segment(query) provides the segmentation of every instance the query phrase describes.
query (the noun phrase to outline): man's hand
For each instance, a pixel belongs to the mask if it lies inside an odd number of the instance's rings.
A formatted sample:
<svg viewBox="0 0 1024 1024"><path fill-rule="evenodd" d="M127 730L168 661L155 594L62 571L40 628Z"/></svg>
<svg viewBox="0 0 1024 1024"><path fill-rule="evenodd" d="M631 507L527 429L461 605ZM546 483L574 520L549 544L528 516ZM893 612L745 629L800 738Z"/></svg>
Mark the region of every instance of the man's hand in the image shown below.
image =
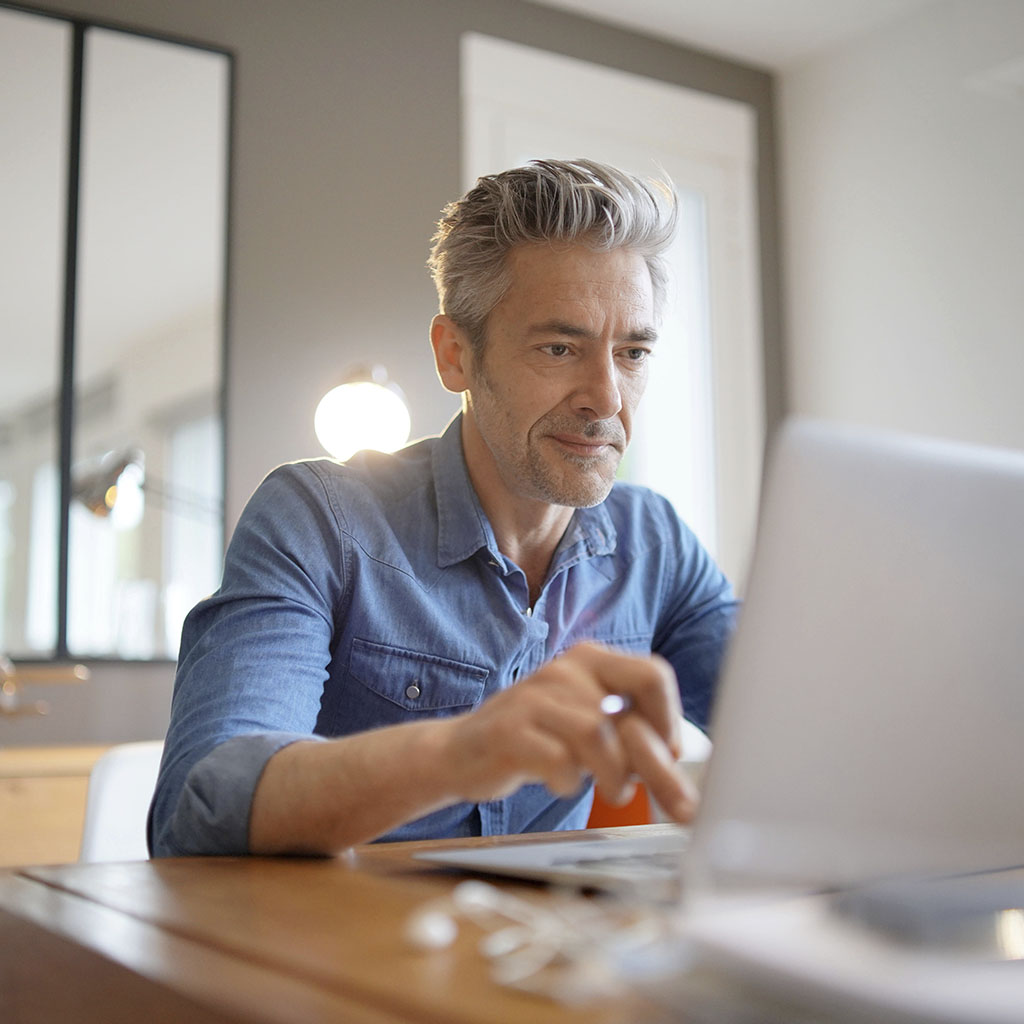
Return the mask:
<svg viewBox="0 0 1024 1024"><path fill-rule="evenodd" d="M542 667L537 673L487 700L475 711L448 719L426 719L325 741L293 742L269 759L255 791L250 819L250 853L334 853L356 843L366 842L403 823L458 801L482 801L506 796L527 783L544 782L555 794L572 795L590 775L611 803L626 801L638 777L667 815L682 822L692 819L698 798L674 762L680 753L680 705L676 681L670 665L659 657L634 657L586 643ZM625 698L625 710L610 715L601 709L601 700L612 693Z"/></svg>
<svg viewBox="0 0 1024 1024"><path fill-rule="evenodd" d="M651 796L671 818L683 822L691 820L698 804L696 794L675 763L681 752L680 705L676 680L671 666L662 658L626 655L592 644L582 644L542 667L538 672L491 698L475 711L446 721L448 732L438 770L450 773L452 791L460 800L479 801L504 797L527 783L541 782L557 795L570 795L580 788L587 776L591 776L611 804L628 802L637 779L645 783ZM625 709L611 715L602 710L601 701L611 693L625 697Z"/></svg>

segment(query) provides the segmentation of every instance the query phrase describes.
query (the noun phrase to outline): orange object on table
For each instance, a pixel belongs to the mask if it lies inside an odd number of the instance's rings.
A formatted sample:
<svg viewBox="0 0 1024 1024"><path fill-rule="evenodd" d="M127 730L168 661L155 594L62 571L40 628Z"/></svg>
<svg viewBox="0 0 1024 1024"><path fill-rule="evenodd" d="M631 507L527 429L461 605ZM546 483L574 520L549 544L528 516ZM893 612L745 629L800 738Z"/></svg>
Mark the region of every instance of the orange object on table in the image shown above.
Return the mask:
<svg viewBox="0 0 1024 1024"><path fill-rule="evenodd" d="M652 823L653 819L650 803L646 789L643 784L637 784L636 791L632 799L626 804L620 807L612 806L603 800L599 792L595 791L594 800L587 828L597 828L647 824Z"/></svg>

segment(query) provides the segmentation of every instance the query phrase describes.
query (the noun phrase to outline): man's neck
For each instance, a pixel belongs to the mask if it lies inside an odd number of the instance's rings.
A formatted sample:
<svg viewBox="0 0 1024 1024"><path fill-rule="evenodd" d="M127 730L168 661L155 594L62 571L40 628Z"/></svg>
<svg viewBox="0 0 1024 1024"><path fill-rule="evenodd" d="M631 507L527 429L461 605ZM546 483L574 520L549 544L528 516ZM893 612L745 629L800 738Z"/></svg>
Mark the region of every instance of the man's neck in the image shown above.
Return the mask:
<svg viewBox="0 0 1024 1024"><path fill-rule="evenodd" d="M574 509L549 505L550 515L531 524L521 519L507 515L508 509L490 510L481 499L501 552L524 571L528 583L531 608L538 597L546 579L554 553L572 518Z"/></svg>
<svg viewBox="0 0 1024 1024"><path fill-rule="evenodd" d="M573 516L574 509L512 494L488 461L474 457L473 445L481 442L478 435L467 439L464 427L463 440L470 480L493 531L500 552L522 569L528 580L531 607L539 594L547 575L553 555Z"/></svg>

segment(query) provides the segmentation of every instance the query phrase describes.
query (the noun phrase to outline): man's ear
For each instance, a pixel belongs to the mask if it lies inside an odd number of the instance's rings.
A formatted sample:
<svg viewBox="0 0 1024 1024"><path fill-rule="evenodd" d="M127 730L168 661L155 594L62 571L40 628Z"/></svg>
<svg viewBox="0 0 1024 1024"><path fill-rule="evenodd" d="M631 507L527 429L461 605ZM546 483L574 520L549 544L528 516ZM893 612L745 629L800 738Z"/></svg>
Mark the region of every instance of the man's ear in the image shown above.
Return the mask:
<svg viewBox="0 0 1024 1024"><path fill-rule="evenodd" d="M439 314L431 321L430 338L434 354L436 370L442 385L449 391L455 393L465 392L469 387L468 371L471 359L471 351L468 336L448 315Z"/></svg>

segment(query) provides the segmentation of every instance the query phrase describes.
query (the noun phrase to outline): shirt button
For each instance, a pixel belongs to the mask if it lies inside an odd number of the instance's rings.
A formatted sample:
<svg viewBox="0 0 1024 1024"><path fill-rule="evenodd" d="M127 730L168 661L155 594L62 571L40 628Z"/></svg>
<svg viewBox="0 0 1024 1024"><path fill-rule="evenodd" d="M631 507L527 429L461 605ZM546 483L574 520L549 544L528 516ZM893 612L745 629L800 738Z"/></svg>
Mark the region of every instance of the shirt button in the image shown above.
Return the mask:
<svg viewBox="0 0 1024 1024"><path fill-rule="evenodd" d="M415 682L407 687L405 692L407 697L412 700L417 699L421 693L420 687Z"/></svg>

